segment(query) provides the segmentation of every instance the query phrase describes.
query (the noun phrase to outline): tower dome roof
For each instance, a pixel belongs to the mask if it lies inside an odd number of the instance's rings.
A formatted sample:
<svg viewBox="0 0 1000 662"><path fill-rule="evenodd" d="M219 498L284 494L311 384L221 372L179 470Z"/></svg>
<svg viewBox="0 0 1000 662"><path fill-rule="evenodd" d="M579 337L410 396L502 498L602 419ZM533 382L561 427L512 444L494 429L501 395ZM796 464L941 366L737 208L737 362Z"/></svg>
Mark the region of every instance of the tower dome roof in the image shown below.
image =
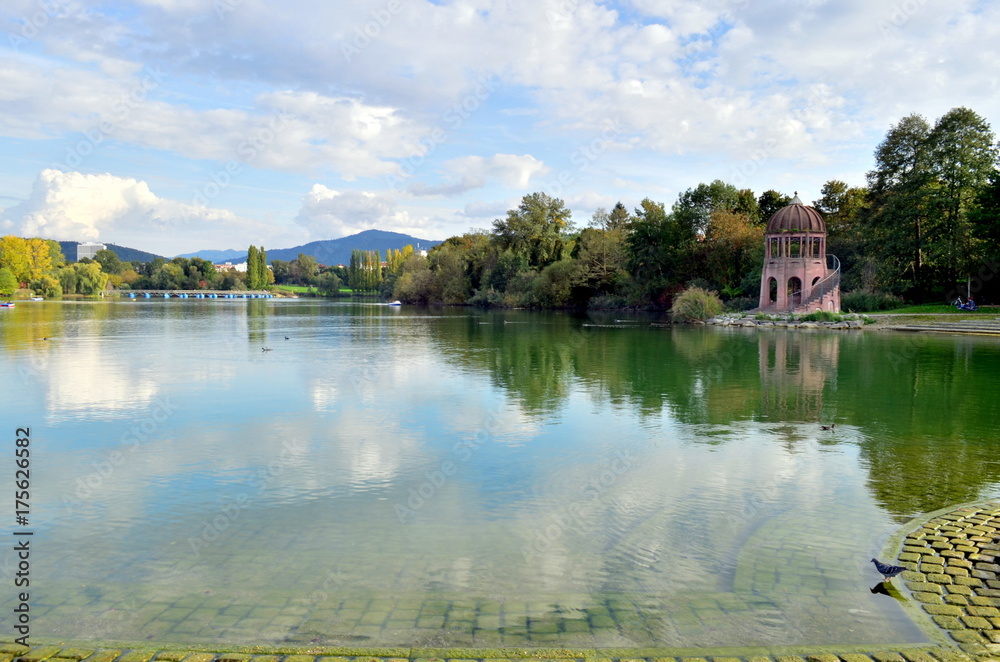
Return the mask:
<svg viewBox="0 0 1000 662"><path fill-rule="evenodd" d="M796 192L795 196L789 204L776 212L767 222L766 233L782 233L795 232L826 233L825 221L819 211L812 207L803 204Z"/></svg>

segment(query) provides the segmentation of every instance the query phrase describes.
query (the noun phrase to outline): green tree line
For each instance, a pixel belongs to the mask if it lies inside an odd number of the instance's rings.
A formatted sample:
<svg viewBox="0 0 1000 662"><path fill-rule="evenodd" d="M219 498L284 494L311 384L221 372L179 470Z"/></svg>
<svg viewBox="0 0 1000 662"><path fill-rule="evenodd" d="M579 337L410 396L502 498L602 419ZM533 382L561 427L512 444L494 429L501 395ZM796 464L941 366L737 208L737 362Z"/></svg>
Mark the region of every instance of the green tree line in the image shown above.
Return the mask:
<svg viewBox="0 0 1000 662"><path fill-rule="evenodd" d="M647 198L631 211L619 202L610 210L598 208L582 228L576 226L564 201L542 192L530 193L489 228L444 240L424 257L410 247L386 252L354 250L348 267L322 267L314 257L302 254L292 261L272 260L269 270L264 247L249 246L247 272L217 272L210 262L196 258L157 259L147 263L122 263L112 251L100 251L94 260L67 265L55 241L9 237L0 238L0 294L27 287L42 295L93 294L107 287L143 289L260 289L272 283L311 286L321 294L336 295L342 287L410 302L515 307L669 307L676 294L693 285L718 292L732 309L745 309L757 305L766 220L792 200L787 194L771 189L759 194L717 179L683 191L671 205ZM931 123L917 113L907 116L891 127L874 151L874 164L863 185L827 180L813 205L824 214L828 231L827 250L841 259L844 302L854 293L917 302L951 300L958 294L976 293L981 302L1000 300L1000 180L997 143L989 124L971 109L959 107Z"/></svg>
<svg viewBox="0 0 1000 662"><path fill-rule="evenodd" d="M611 210L597 209L582 230L575 227L564 201L540 191L527 195L488 231L472 232L445 240L425 257L406 256L386 295L408 302L518 307L575 307L669 306L674 296L691 285L719 292L731 308L744 309L757 305L767 219L792 200L787 194L771 189L761 194L718 180L683 191L672 205L646 198L631 213L620 202ZM1000 264L1000 181L997 143L988 123L968 108L954 108L932 125L918 115L910 115L891 128L874 152L875 164L863 187L836 180L827 181L813 205L826 216L829 252L842 259L842 290L915 302L940 301L973 291L988 299L998 299L1000 285L994 277Z"/></svg>

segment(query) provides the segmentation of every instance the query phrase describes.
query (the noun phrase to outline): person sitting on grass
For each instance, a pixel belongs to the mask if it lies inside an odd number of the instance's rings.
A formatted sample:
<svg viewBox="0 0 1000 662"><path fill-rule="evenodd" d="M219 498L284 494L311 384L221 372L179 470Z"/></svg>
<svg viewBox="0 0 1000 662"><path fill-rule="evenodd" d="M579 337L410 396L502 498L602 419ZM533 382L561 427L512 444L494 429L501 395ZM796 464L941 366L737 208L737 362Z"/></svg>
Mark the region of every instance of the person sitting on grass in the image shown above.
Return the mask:
<svg viewBox="0 0 1000 662"><path fill-rule="evenodd" d="M960 310L973 311L977 310L977 306L973 298L970 294L969 300L964 303L958 306Z"/></svg>

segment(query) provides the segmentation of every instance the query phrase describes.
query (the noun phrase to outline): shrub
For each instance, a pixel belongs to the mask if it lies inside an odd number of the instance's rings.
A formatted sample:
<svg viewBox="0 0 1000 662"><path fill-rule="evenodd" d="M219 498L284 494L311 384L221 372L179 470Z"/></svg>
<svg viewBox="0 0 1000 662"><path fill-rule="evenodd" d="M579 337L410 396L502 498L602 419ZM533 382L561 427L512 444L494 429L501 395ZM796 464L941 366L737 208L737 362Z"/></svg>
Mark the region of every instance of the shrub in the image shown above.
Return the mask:
<svg viewBox="0 0 1000 662"><path fill-rule="evenodd" d="M801 316L797 318L799 321L812 322L838 322L843 320L843 316L837 314L830 311L823 311L821 310Z"/></svg>
<svg viewBox="0 0 1000 662"><path fill-rule="evenodd" d="M871 312L898 308L904 305L902 298L894 294L882 292L867 292L857 291L843 294L841 298L841 309L850 312Z"/></svg>
<svg viewBox="0 0 1000 662"><path fill-rule="evenodd" d="M32 281L31 286L33 293L48 298L57 298L61 297L63 292L59 280L51 276L46 275L42 275L38 280Z"/></svg>
<svg viewBox="0 0 1000 662"><path fill-rule="evenodd" d="M684 321L705 320L720 314L723 309L722 303L715 291L708 291L698 287L691 287L674 297L671 313L674 317Z"/></svg>

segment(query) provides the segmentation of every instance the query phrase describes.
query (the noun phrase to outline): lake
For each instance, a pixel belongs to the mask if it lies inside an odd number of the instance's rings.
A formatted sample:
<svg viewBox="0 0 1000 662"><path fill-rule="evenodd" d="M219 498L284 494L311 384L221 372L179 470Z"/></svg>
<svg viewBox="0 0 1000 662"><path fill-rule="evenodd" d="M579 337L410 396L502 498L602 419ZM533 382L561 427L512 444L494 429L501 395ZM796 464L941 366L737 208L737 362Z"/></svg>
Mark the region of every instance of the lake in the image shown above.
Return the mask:
<svg viewBox="0 0 1000 662"><path fill-rule="evenodd" d="M893 597L870 592L881 579L869 561L901 525L922 512L1000 495L1000 340L855 331L672 327L655 318L622 312L589 314L397 307L306 300L25 302L0 313L6 434L11 441L0 465L13 480L15 429L31 428L31 633L36 638L223 644L277 643L367 646L721 646L900 643L925 641ZM17 602L11 576L17 561L11 544L4 548L0 605L8 614Z"/></svg>

